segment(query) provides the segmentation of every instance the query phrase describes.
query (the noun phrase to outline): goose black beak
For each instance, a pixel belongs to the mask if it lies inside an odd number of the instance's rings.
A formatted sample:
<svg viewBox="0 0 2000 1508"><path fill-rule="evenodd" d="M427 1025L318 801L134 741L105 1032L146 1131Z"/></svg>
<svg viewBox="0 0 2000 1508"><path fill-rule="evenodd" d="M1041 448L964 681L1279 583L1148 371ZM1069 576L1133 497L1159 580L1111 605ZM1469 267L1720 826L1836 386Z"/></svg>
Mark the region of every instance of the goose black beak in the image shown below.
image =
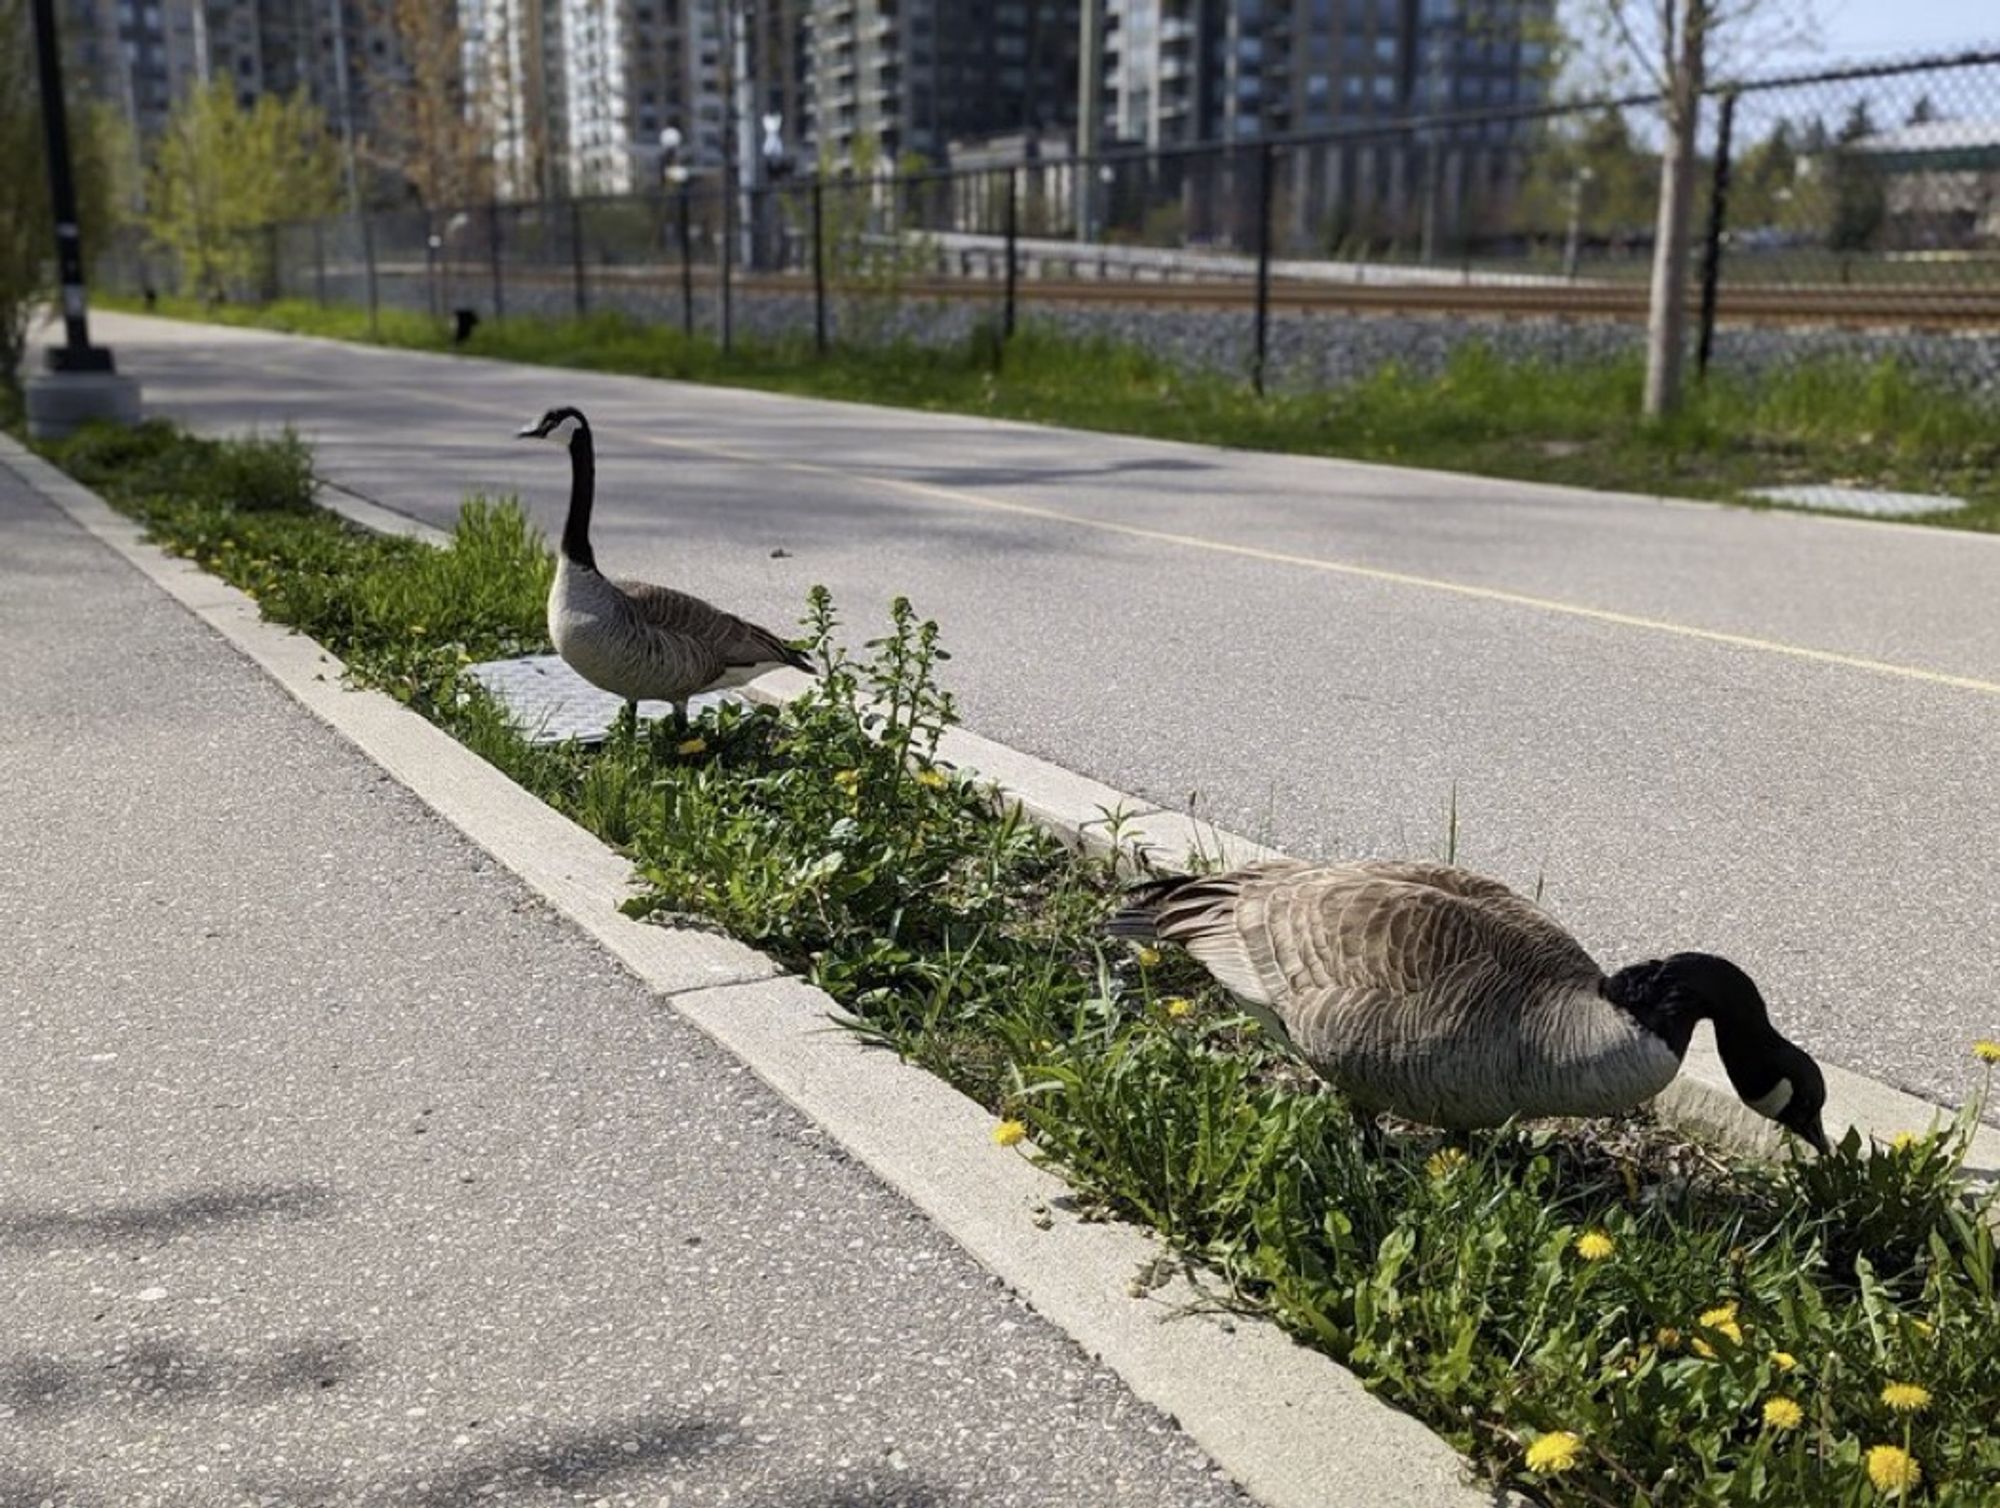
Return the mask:
<svg viewBox="0 0 2000 1508"><path fill-rule="evenodd" d="M1811 1124L1801 1133L1822 1157L1830 1155L1831 1147L1822 1123L1816 1116Z"/></svg>
<svg viewBox="0 0 2000 1508"><path fill-rule="evenodd" d="M542 438L542 431L539 424L532 424L519 429L515 434L515 438Z"/></svg>

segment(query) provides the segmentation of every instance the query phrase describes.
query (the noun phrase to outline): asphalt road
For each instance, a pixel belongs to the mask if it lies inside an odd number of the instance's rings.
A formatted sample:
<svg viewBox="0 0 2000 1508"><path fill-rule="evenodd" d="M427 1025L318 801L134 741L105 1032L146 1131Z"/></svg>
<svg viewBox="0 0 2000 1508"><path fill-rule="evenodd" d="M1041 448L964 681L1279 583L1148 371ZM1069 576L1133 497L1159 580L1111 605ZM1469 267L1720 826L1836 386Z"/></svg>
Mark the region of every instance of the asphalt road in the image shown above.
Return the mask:
<svg viewBox="0 0 2000 1508"><path fill-rule="evenodd" d="M0 1504L77 1508L594 1503L836 1508L842 1505L1225 1505L1244 1501L1185 1437L713 1044L180 608L0 469L0 975Z"/></svg>
<svg viewBox="0 0 2000 1508"><path fill-rule="evenodd" d="M568 491L564 456L508 437L547 406L574 401L591 415L599 446L598 554L609 568L690 588L774 624L792 618L811 583L827 583L862 638L896 592L940 620L969 727L1167 805L1190 796L1217 822L1306 855L1439 853L1455 793L1461 859L1545 896L1605 964L1691 947L1729 954L1758 977L1786 1029L1829 1060L1953 1102L1974 1083L1969 1041L2000 1033L1995 790L2000 772L2000 540L1180 445L622 378L394 353L114 316L101 324L153 407L211 431L292 423L313 440L331 480L441 525L468 491L519 494L553 535Z"/></svg>

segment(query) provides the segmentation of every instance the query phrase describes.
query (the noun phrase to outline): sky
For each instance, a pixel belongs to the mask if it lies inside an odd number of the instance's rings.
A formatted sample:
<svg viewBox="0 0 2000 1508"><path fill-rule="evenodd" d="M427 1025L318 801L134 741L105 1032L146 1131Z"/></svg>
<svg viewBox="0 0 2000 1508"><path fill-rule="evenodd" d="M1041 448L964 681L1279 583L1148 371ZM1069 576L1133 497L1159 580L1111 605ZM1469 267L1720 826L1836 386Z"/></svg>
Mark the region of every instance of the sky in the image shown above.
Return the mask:
<svg viewBox="0 0 2000 1508"><path fill-rule="evenodd" d="M1979 45L2000 48L2000 0L1771 0L1772 8L1790 17L1803 7L1819 21L1819 45L1798 45L1765 52L1758 71L1795 71L1869 59L1956 50ZM1602 4L1603 0L1561 0L1562 7L1573 15Z"/></svg>
<svg viewBox="0 0 2000 1508"><path fill-rule="evenodd" d="M1789 23L1803 5L1818 22L1818 38L1780 47L1766 45L1774 30L1768 20L1753 23L1758 33L1750 54L1732 47L1710 62L1735 77L1801 74L1857 63L1903 59L1976 49L2000 51L2000 0L1771 0L1763 15L1786 18L1779 31L1796 30ZM1772 128L1780 117L1798 121L1813 115L1834 129L1857 101L1865 103L1879 130L1899 126L1922 95L1944 118L2000 121L2000 64L1927 75L1905 75L1845 83L1826 83L1745 95L1737 128L1753 141ZM1604 92L1602 84L1591 86L1602 58L1586 50L1570 83L1582 94ZM1584 9L1601 7L1604 0L1558 0L1575 28ZM1628 73L1616 88L1639 89L1642 81ZM1630 121L1644 138L1648 125L1642 113Z"/></svg>
<svg viewBox="0 0 2000 1508"><path fill-rule="evenodd" d="M1823 25L1824 43L1816 57L1828 63L1888 55L1951 50L1982 44L2000 47L2000 4L1993 0L1820 0L1817 9ZM1809 66L1815 55L1802 53L1797 60Z"/></svg>

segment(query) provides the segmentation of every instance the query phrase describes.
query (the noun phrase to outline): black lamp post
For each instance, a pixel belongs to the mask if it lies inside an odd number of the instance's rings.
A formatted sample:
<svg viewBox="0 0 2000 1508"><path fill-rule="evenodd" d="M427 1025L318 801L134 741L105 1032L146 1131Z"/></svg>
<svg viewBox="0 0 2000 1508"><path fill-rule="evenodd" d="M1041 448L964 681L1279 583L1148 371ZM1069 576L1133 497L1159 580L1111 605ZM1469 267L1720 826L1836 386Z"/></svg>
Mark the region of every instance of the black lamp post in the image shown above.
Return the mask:
<svg viewBox="0 0 2000 1508"><path fill-rule="evenodd" d="M69 148L59 42L56 32L54 0L33 0L47 164L52 198L62 309L66 330L66 345L47 352L51 371L109 372L115 369L110 351L90 345L81 237Z"/></svg>
<svg viewBox="0 0 2000 1508"><path fill-rule="evenodd" d="M30 380L27 387L29 427L36 436L56 437L95 417L134 421L138 416L138 385L116 375L111 351L90 343L82 245L68 136L54 0L32 0L46 151L51 192L65 344L47 349L48 377Z"/></svg>

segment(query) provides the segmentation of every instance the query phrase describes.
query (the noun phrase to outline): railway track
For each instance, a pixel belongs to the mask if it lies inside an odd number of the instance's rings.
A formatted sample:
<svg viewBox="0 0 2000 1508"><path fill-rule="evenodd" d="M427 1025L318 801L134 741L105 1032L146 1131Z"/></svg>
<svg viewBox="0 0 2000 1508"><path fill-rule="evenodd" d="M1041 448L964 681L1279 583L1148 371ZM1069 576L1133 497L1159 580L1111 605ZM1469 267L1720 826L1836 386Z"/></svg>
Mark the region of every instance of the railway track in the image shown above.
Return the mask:
<svg viewBox="0 0 2000 1508"><path fill-rule="evenodd" d="M1644 322L1649 292L1644 285L1585 282L1557 286L1467 282L1308 282L1273 279L1270 303L1274 311L1371 316L1405 315ZM2000 333L2000 288L1943 288L1859 284L1725 286L1718 292L1718 321L1723 324ZM1249 310L1254 298L1253 284L1243 280L1054 279L1022 276L1015 287L1018 308L1053 304ZM585 301L592 290L639 289L670 301L680 297L681 273L675 266L599 266L584 268ZM927 299L1001 299L1005 285L999 278L924 275L899 280L898 296ZM738 273L731 286L736 296L785 295L812 297L812 279L803 274ZM574 267L504 267L504 285L574 288ZM447 287L476 290L489 285L490 271L484 264L464 263L451 270ZM423 264L384 264L381 275L425 277ZM700 266L694 279L697 293L713 294L717 269ZM849 297L870 292L869 287L829 285L829 296ZM1689 307L1698 305L1698 293L1690 289Z"/></svg>

